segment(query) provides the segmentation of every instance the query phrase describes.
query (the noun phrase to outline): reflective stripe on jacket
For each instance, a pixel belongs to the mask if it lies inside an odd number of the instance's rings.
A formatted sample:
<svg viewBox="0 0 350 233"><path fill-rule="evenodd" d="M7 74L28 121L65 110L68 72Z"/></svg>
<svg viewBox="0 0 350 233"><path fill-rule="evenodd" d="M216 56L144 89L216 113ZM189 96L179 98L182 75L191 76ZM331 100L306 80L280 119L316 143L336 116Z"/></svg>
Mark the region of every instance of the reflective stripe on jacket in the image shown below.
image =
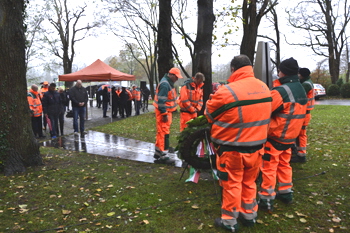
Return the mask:
<svg viewBox="0 0 350 233"><path fill-rule="evenodd" d="M212 125L211 132L211 137L214 142L221 145L251 147L261 145L266 142L271 112L271 96L270 91L266 84L254 77L252 66L246 66L239 69L232 74L230 78L230 83L222 87L207 101L205 114Z"/></svg>
<svg viewBox="0 0 350 233"><path fill-rule="evenodd" d="M204 83L201 83L198 87L193 80L189 82L186 82L184 86L181 88L180 92L180 96L178 102L178 103L180 107L180 111L192 113L196 113L196 112L200 111L203 105L203 89Z"/></svg>
<svg viewBox="0 0 350 233"><path fill-rule="evenodd" d="M174 86L174 84L167 74L161 79L161 80L156 90L156 94L155 95L153 104L155 108L159 110L161 114L164 114L168 112L174 112L176 109L177 105L176 101L177 95Z"/></svg>
<svg viewBox="0 0 350 233"><path fill-rule="evenodd" d="M137 88L135 89L133 89L131 93L132 93L133 99L137 101L141 101L141 91Z"/></svg>
<svg viewBox="0 0 350 233"><path fill-rule="evenodd" d="M307 98L304 89L301 84L297 75L292 76L287 76L279 79L282 85L279 86L272 89L271 93L273 101L272 102L272 113L270 126L269 130L269 134L268 138L279 143L284 144L293 144L300 131L303 124L306 112L307 102Z"/></svg>
<svg viewBox="0 0 350 233"><path fill-rule="evenodd" d="M30 90L27 95L27 99L29 104L30 110L33 117L40 117L42 114L42 105L38 92L34 92L33 90Z"/></svg>

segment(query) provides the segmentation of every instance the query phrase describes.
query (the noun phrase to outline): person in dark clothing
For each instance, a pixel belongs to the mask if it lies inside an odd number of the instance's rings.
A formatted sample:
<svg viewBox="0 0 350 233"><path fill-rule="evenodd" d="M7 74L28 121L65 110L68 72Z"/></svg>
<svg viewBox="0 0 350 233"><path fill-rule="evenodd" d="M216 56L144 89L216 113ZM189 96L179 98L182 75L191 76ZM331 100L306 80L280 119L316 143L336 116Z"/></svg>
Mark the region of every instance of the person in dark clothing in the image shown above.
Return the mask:
<svg viewBox="0 0 350 233"><path fill-rule="evenodd" d="M58 118L61 111L61 102L60 95L56 90L56 85L55 83L51 83L49 87L49 91L45 92L43 97L42 99L43 111L46 118L47 115L51 122L51 130L50 132L52 139L57 138L58 134L57 130L58 126Z"/></svg>
<svg viewBox="0 0 350 233"><path fill-rule="evenodd" d="M127 113L126 114L127 102L129 98L129 94L127 92L125 87L122 87L122 89L120 95L120 105L119 112L121 117L124 118Z"/></svg>
<svg viewBox="0 0 350 233"><path fill-rule="evenodd" d="M59 129L61 130L58 130L58 125L57 128L57 135L59 135L59 131L62 137L64 134L63 130L64 128L64 117L66 110L67 102L67 97L66 92L62 89L64 88L60 88L59 87L58 92L60 95L61 104L60 105L60 112L58 117L59 125Z"/></svg>
<svg viewBox="0 0 350 233"><path fill-rule="evenodd" d="M118 94L116 89L114 86L112 89L112 117L115 118L116 118L118 114L119 102L119 94Z"/></svg>
<svg viewBox="0 0 350 233"><path fill-rule="evenodd" d="M142 110L144 113L147 109L148 112L148 101L150 93L150 90L146 87L145 87L141 90L142 94L142 98L143 100L142 106Z"/></svg>
<svg viewBox="0 0 350 233"><path fill-rule="evenodd" d="M108 89L106 85L103 89L102 94L102 98L103 112L103 116L104 118L109 117L105 114L107 114L108 105L110 101L110 92L109 94Z"/></svg>
<svg viewBox="0 0 350 233"><path fill-rule="evenodd" d="M98 105L95 105L99 108L101 108L102 100L102 92L103 90L102 89L98 89L96 93L96 104Z"/></svg>
<svg viewBox="0 0 350 233"><path fill-rule="evenodd" d="M86 108L88 100L88 95L86 89L82 86L82 82L81 80L77 80L76 85L70 89L69 94L70 98L72 102L73 114L73 121L74 133L77 134L79 133L78 128L78 118L80 118L80 130L81 136L84 136L85 132L84 133L85 128L84 126L85 120Z"/></svg>
<svg viewBox="0 0 350 233"><path fill-rule="evenodd" d="M128 99L126 103L126 117L130 117L132 114L132 101L133 99L132 94L130 89L125 89L128 95Z"/></svg>

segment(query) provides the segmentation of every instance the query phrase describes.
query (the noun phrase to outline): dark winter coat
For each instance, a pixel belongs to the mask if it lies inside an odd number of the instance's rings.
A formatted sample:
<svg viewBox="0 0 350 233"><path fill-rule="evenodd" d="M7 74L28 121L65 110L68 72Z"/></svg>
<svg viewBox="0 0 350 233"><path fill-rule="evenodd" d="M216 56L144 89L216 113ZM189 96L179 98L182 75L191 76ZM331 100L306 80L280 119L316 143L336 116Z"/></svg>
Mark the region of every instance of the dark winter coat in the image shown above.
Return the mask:
<svg viewBox="0 0 350 233"><path fill-rule="evenodd" d="M61 111L61 101L60 94L56 91L48 91L44 93L42 100L43 110L44 114L53 115L59 115L59 114Z"/></svg>

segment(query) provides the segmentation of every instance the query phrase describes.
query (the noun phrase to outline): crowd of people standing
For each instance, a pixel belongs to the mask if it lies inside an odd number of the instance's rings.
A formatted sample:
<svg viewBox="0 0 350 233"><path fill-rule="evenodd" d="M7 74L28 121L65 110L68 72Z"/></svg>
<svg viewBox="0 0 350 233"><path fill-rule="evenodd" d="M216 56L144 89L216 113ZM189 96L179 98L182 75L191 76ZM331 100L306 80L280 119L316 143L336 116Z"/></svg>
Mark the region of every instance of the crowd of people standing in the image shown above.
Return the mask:
<svg viewBox="0 0 350 233"><path fill-rule="evenodd" d="M35 137L39 139L47 137L42 133L48 129L50 137L54 139L60 136L64 135L64 122L67 111L73 119L73 126L74 134L83 136L86 134L85 129L86 108L88 103L89 97L87 89L83 87L81 80L77 80L76 84L72 88L65 90L61 87L57 88L55 83L43 82L40 90L37 85L33 84L27 94L27 98L30 108L32 123L32 127ZM135 115L139 115L143 102L148 103L150 92L147 87L140 89L135 85L130 88L114 86L110 89L108 85L102 85L100 90L96 91L97 108L102 106L103 112L102 116L106 119L108 110L111 107L113 118L123 118L132 116L132 106L135 106ZM143 106L143 111L148 110L148 106ZM71 105L71 111L68 110Z"/></svg>

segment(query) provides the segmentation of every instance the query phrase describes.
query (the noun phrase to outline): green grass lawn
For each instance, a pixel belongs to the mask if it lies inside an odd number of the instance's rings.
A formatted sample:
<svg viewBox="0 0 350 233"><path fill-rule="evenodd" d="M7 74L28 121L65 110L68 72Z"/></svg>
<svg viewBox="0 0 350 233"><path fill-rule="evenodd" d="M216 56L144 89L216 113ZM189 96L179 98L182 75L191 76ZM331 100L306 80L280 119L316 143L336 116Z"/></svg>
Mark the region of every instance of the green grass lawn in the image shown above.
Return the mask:
<svg viewBox="0 0 350 233"><path fill-rule="evenodd" d="M213 226L213 219L220 216L220 189L208 172L204 171L198 184L184 182L184 178L179 181L182 172L181 168L144 163L50 148L41 148L45 166L29 168L25 174L7 177L0 177L0 232L153 232L225 232ZM278 201L274 213L258 212L258 224L252 228L241 227L240 232L350 232L350 206L349 202L350 190L350 150L349 141L350 119L350 106L326 106L318 105L312 112L312 118L309 128L308 162L304 164L293 164L294 176L294 204L286 205ZM150 142L155 141L155 121L153 112L115 122L95 129L103 132ZM176 137L179 132L179 115L175 113L171 136L171 146L176 147Z"/></svg>

